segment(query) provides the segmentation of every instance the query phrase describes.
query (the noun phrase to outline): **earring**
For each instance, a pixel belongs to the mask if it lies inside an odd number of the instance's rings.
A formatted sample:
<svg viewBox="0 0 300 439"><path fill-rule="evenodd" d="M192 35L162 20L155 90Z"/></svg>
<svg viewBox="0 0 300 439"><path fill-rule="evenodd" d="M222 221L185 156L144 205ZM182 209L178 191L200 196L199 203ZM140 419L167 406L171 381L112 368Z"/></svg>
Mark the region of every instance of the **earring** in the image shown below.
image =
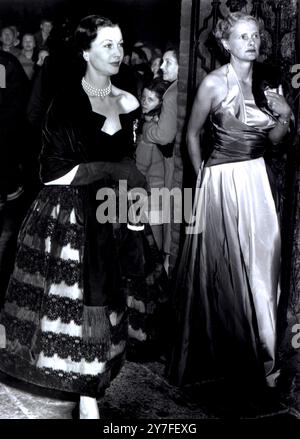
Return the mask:
<svg viewBox="0 0 300 439"><path fill-rule="evenodd" d="M84 59L87 63L89 59L89 55L85 52L84 51L83 56Z"/></svg>

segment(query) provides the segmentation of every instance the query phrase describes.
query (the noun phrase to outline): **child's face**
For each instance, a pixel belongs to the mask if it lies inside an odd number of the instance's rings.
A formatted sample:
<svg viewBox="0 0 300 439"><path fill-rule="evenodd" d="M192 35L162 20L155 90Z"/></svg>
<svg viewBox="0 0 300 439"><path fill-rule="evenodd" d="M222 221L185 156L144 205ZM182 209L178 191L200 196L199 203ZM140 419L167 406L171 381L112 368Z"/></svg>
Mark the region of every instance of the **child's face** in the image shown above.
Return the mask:
<svg viewBox="0 0 300 439"><path fill-rule="evenodd" d="M143 91L141 101L142 111L143 113L147 113L156 108L160 103L160 101L155 92L145 88Z"/></svg>

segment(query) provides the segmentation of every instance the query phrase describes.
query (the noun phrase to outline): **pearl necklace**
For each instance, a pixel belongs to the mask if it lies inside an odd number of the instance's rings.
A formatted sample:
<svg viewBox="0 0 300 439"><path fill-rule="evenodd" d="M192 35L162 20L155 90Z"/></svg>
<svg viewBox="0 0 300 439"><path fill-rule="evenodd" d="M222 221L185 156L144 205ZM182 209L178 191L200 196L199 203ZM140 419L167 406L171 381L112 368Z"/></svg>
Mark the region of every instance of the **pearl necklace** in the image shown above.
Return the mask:
<svg viewBox="0 0 300 439"><path fill-rule="evenodd" d="M98 88L91 85L84 79L84 77L83 76L81 83L84 90L87 94L87 95L92 96L102 97L102 98L110 94L112 87L111 81L109 81L109 85L107 87L103 88Z"/></svg>

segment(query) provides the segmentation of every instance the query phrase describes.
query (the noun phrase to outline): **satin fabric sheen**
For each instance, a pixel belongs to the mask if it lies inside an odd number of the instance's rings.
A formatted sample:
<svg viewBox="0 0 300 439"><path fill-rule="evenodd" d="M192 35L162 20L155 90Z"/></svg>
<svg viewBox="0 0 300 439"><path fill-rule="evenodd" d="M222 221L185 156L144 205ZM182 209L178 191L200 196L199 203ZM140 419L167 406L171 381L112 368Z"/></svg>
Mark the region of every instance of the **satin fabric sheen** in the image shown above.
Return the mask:
<svg viewBox="0 0 300 439"><path fill-rule="evenodd" d="M213 110L211 115L215 136L215 147L203 171L199 173L197 183L198 193L196 197L193 214L198 217L200 229L191 229L186 238L178 273L175 297L177 313L177 335L168 373L170 380L178 385L199 382L207 378L235 377L249 382L262 383L274 367L276 340L276 312L279 290L280 251L281 245L278 219L263 157L265 151L268 131L275 125L273 117L259 110L253 101L245 101L232 65L227 65L228 92L225 99Z"/></svg>

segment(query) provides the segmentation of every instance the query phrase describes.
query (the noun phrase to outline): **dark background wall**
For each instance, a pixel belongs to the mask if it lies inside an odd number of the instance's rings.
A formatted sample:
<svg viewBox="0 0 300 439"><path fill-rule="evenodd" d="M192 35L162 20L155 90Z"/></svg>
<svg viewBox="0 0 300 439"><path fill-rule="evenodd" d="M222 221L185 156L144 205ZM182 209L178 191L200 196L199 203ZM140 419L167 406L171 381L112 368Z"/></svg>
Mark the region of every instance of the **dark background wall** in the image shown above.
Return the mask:
<svg viewBox="0 0 300 439"><path fill-rule="evenodd" d="M163 49L170 42L179 42L180 15L180 0L75 0L0 0L0 26L14 24L19 25L21 32L30 31L36 31L39 25L39 20L43 17L50 17L59 22L64 21L67 17L74 27L82 17L89 14L99 14L106 15L115 20L121 25L125 39L129 44L136 41L141 40L151 43Z"/></svg>

